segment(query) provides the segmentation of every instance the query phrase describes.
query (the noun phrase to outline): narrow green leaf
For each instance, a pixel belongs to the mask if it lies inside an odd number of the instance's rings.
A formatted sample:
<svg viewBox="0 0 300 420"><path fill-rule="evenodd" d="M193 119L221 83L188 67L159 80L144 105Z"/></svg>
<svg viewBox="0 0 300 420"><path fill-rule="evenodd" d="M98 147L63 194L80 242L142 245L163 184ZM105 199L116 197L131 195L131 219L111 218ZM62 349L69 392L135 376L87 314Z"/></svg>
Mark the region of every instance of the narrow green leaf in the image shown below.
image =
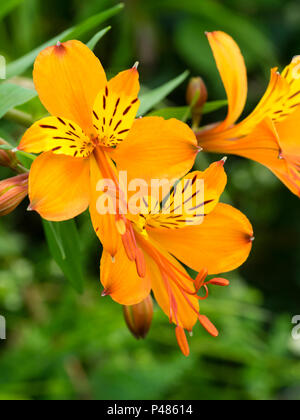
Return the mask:
<svg viewBox="0 0 300 420"><path fill-rule="evenodd" d="M225 100L215 100L217 101L207 102L204 106L202 112L203 114L207 114L216 111L221 108L227 105L229 101Z"/></svg>
<svg viewBox="0 0 300 420"><path fill-rule="evenodd" d="M25 0L4 0L6 1L2 1L0 5L0 19L2 19L7 15L16 7L24 1Z"/></svg>
<svg viewBox="0 0 300 420"><path fill-rule="evenodd" d="M9 150L13 149L13 146L12 146L8 144L6 145L0 145L0 150Z"/></svg>
<svg viewBox="0 0 300 420"><path fill-rule="evenodd" d="M19 105L21 105L27 102L36 96L37 96L37 91L29 89L16 85L9 83L4 83L0 85L0 119L11 109Z"/></svg>
<svg viewBox="0 0 300 420"><path fill-rule="evenodd" d="M81 293L83 292L84 279L81 262L81 253L79 236L76 225L74 220L71 220L63 222L50 222L43 219L43 224L48 245L51 253L54 259L74 289Z"/></svg>
<svg viewBox="0 0 300 420"><path fill-rule="evenodd" d="M161 86L146 93L140 96L141 105L138 112L138 116L142 116L144 115L157 104L164 99L182 83L188 76L190 72L186 71L174 79Z"/></svg>
<svg viewBox="0 0 300 420"><path fill-rule="evenodd" d="M125 4L121 3L105 11L99 13L87 19L82 23L81 23L74 27L69 36L68 35L68 39L77 39L83 35L83 34L87 33L95 28L110 18L118 13L124 8L124 5ZM67 39L63 39L64 42Z"/></svg>
<svg viewBox="0 0 300 420"><path fill-rule="evenodd" d="M92 50L94 50L95 47L100 40L111 28L111 26L109 26L101 30L92 37L90 41L85 44Z"/></svg>
<svg viewBox="0 0 300 420"><path fill-rule="evenodd" d="M96 27L101 24L108 19L113 16L120 12L124 6L122 3L114 7L98 14L71 28L59 34L53 38L22 57L11 63L7 64L7 78L19 75L25 72L33 63L38 53L47 47L55 44L59 41L64 42L71 39L77 39L81 37L86 33L92 30Z"/></svg>
<svg viewBox="0 0 300 420"><path fill-rule="evenodd" d="M191 117L191 111L189 106L184 106L182 107L169 107L155 110L149 113L148 116L160 116L166 119L175 118L181 120L187 119ZM227 100L216 100L218 101L207 102L204 106L202 112L203 114L207 114L215 111L227 105Z"/></svg>
<svg viewBox="0 0 300 420"><path fill-rule="evenodd" d="M189 106L184 106L182 107L169 107L156 110L148 114L148 116L159 116L165 118L163 119L168 119L175 118L181 121L189 110Z"/></svg>

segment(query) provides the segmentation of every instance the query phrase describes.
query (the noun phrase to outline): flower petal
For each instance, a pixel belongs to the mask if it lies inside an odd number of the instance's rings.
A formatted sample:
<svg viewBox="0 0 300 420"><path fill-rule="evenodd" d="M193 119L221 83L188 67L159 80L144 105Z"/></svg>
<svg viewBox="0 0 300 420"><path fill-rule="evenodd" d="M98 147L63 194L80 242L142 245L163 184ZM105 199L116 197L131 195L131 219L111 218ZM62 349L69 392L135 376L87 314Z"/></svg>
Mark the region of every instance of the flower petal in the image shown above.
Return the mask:
<svg viewBox="0 0 300 420"><path fill-rule="evenodd" d="M99 182L103 177L103 175L93 154L90 158L90 170L91 194L90 205L89 209L92 222L94 229L104 248L111 256L115 256L120 239L120 235L117 230L116 223L116 215L107 213L108 214L100 214L97 210L97 202L100 196L101 196L101 192L97 190L97 186Z"/></svg>
<svg viewBox="0 0 300 420"><path fill-rule="evenodd" d="M200 225L175 230L157 229L148 229L148 234L164 247L179 260L196 271L207 268L209 274L216 274L233 270L241 265L247 258L252 247L253 233L251 224L243 214L231 206L221 203L219 203L211 213L205 217L204 222Z"/></svg>
<svg viewBox="0 0 300 420"><path fill-rule="evenodd" d="M198 299L192 296L188 296L188 298L195 310L193 310L176 284L169 279L167 280L170 288L168 294L168 288L163 279L160 271L156 263L151 258L149 255L145 254L147 266L151 277L151 284L154 295L157 302L161 308L174 324L178 325L192 332L193 327L198 320L197 311L199 311L199 304ZM164 252L164 256L175 266L181 271L186 274L184 268L171 256ZM171 302L170 295L173 295L176 306L176 316L170 313ZM187 289L192 289L192 282L181 276L181 280Z"/></svg>
<svg viewBox="0 0 300 420"><path fill-rule="evenodd" d="M147 226L170 229L175 229L182 228L193 225L198 225L203 222L203 218L213 210L219 201L220 197L223 192L227 182L227 177L224 168L224 159L210 165L208 169L203 172L197 171L190 173L182 179L179 183L175 185L173 190L169 196L163 202L161 212L152 214L146 216L147 220Z"/></svg>
<svg viewBox="0 0 300 420"><path fill-rule="evenodd" d="M80 158L89 156L93 150L94 146L88 137L84 133L80 127L75 123L69 120L55 117L47 117L33 124L25 133L17 149L20 150L31 153L38 153L51 151L55 154L61 154Z"/></svg>
<svg viewBox="0 0 300 420"><path fill-rule="evenodd" d="M102 256L100 268L101 276L101 282L104 287L103 295L110 295L113 300L122 305L133 305L141 302L149 295L151 288L151 284L148 272L145 277L141 278L137 273L135 262L129 260L121 243L114 258L112 259L111 254L104 250Z"/></svg>
<svg viewBox="0 0 300 420"><path fill-rule="evenodd" d="M196 156L199 151L194 133L187 125L175 119L165 120L159 117L146 117L135 121L126 139L112 152L112 156L116 163L119 170L127 170L129 179L137 178L141 178L147 181L159 178L174 179L178 179L185 175L192 167Z"/></svg>
<svg viewBox="0 0 300 420"><path fill-rule="evenodd" d="M140 103L137 97L140 88L139 81L139 75L137 70L134 66L132 69L120 73L108 82L107 86L98 94L93 111L93 120L94 126L97 130L100 142L107 147L115 146L124 140L127 136L136 116Z"/></svg>
<svg viewBox="0 0 300 420"><path fill-rule="evenodd" d="M247 74L244 60L239 48L233 39L226 33L219 31L214 31L216 32L207 33L208 40L212 49L220 75L228 97L228 114L224 122L219 125L216 131L230 127L240 116L245 106L247 95Z"/></svg>
<svg viewBox="0 0 300 420"><path fill-rule="evenodd" d="M51 152L47 152L36 158L31 167L29 178L29 191L30 205L31 209L37 211L44 219L52 221L63 221L73 218L86 210L88 206L90 197L89 178L89 159L81 159L60 155L55 155Z"/></svg>
<svg viewBox="0 0 300 420"><path fill-rule="evenodd" d="M265 93L255 108L249 116L236 125L223 131L220 129L221 125L215 127L202 130L197 133L199 143L205 151L215 151L218 142L223 140L233 142L251 133L261 123L267 118L271 119L275 123L280 123L293 114L300 105L300 79L298 72L300 61L300 55L292 60L291 64L287 66L281 74L274 67L271 71L271 75L269 84Z"/></svg>
<svg viewBox="0 0 300 420"><path fill-rule="evenodd" d="M92 121L92 110L98 92L103 89L106 83L106 77L104 71L100 62L89 48L79 41L73 40L44 49L38 56L35 62L33 76L36 89L43 104L51 115L75 121L85 132L88 135L94 132Z"/></svg>

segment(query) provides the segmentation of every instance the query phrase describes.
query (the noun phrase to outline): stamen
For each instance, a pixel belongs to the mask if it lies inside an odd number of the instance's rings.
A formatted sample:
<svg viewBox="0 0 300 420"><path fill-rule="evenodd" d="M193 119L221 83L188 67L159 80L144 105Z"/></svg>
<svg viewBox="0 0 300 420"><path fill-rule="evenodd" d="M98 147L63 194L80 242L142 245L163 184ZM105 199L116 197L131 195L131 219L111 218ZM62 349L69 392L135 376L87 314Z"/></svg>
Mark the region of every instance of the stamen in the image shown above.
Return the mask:
<svg viewBox="0 0 300 420"><path fill-rule="evenodd" d="M195 280L195 287L197 292L199 291L204 284L204 282L208 274L208 270L205 268L198 273L198 274Z"/></svg>
<svg viewBox="0 0 300 420"><path fill-rule="evenodd" d="M225 287L225 286L229 286L230 284L230 283L227 279L219 278L215 278L211 280L206 283L206 284L210 284L213 285Z"/></svg>
<svg viewBox="0 0 300 420"><path fill-rule="evenodd" d="M216 337L220 334L219 333L215 326L212 323L205 315L201 315L199 314L198 318L200 323L207 332L213 336Z"/></svg>

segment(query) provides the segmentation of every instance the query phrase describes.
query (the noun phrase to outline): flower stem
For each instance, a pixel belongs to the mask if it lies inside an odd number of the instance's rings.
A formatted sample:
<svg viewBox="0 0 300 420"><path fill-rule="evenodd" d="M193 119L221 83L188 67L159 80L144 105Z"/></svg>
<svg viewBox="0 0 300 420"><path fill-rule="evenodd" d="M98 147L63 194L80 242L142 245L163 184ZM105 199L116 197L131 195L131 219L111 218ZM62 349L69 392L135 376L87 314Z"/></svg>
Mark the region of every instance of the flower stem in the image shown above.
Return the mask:
<svg viewBox="0 0 300 420"><path fill-rule="evenodd" d="M31 115L15 109L12 109L5 114L4 118L9 121L14 122L21 125L25 127L30 127L34 122Z"/></svg>

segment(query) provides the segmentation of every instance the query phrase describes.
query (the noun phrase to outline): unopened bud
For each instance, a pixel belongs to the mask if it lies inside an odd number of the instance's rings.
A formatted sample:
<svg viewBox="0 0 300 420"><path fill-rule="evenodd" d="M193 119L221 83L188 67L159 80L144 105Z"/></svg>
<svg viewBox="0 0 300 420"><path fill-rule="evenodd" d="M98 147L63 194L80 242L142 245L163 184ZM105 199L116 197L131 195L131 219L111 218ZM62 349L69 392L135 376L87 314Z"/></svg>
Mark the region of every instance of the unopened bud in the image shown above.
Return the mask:
<svg viewBox="0 0 300 420"><path fill-rule="evenodd" d="M188 104L196 111L201 111L202 108L207 101L208 97L207 89L205 84L202 78L200 77L193 77L195 78L191 78L187 88L186 99Z"/></svg>
<svg viewBox="0 0 300 420"><path fill-rule="evenodd" d="M4 216L12 212L23 200L27 196L28 192L28 173L20 175L1 181L0 184L0 216Z"/></svg>
<svg viewBox="0 0 300 420"><path fill-rule="evenodd" d="M132 334L138 339L145 338L150 328L152 320L153 314L153 303L150 294L147 298L138 304L129 306L123 306L124 316L125 320L128 327Z"/></svg>
<svg viewBox="0 0 300 420"><path fill-rule="evenodd" d="M15 162L16 162L16 158L14 153L8 150L1 150L0 148L0 166L5 167L10 167L14 166ZM0 146L5 145L5 146L9 144L4 140L0 138Z"/></svg>

